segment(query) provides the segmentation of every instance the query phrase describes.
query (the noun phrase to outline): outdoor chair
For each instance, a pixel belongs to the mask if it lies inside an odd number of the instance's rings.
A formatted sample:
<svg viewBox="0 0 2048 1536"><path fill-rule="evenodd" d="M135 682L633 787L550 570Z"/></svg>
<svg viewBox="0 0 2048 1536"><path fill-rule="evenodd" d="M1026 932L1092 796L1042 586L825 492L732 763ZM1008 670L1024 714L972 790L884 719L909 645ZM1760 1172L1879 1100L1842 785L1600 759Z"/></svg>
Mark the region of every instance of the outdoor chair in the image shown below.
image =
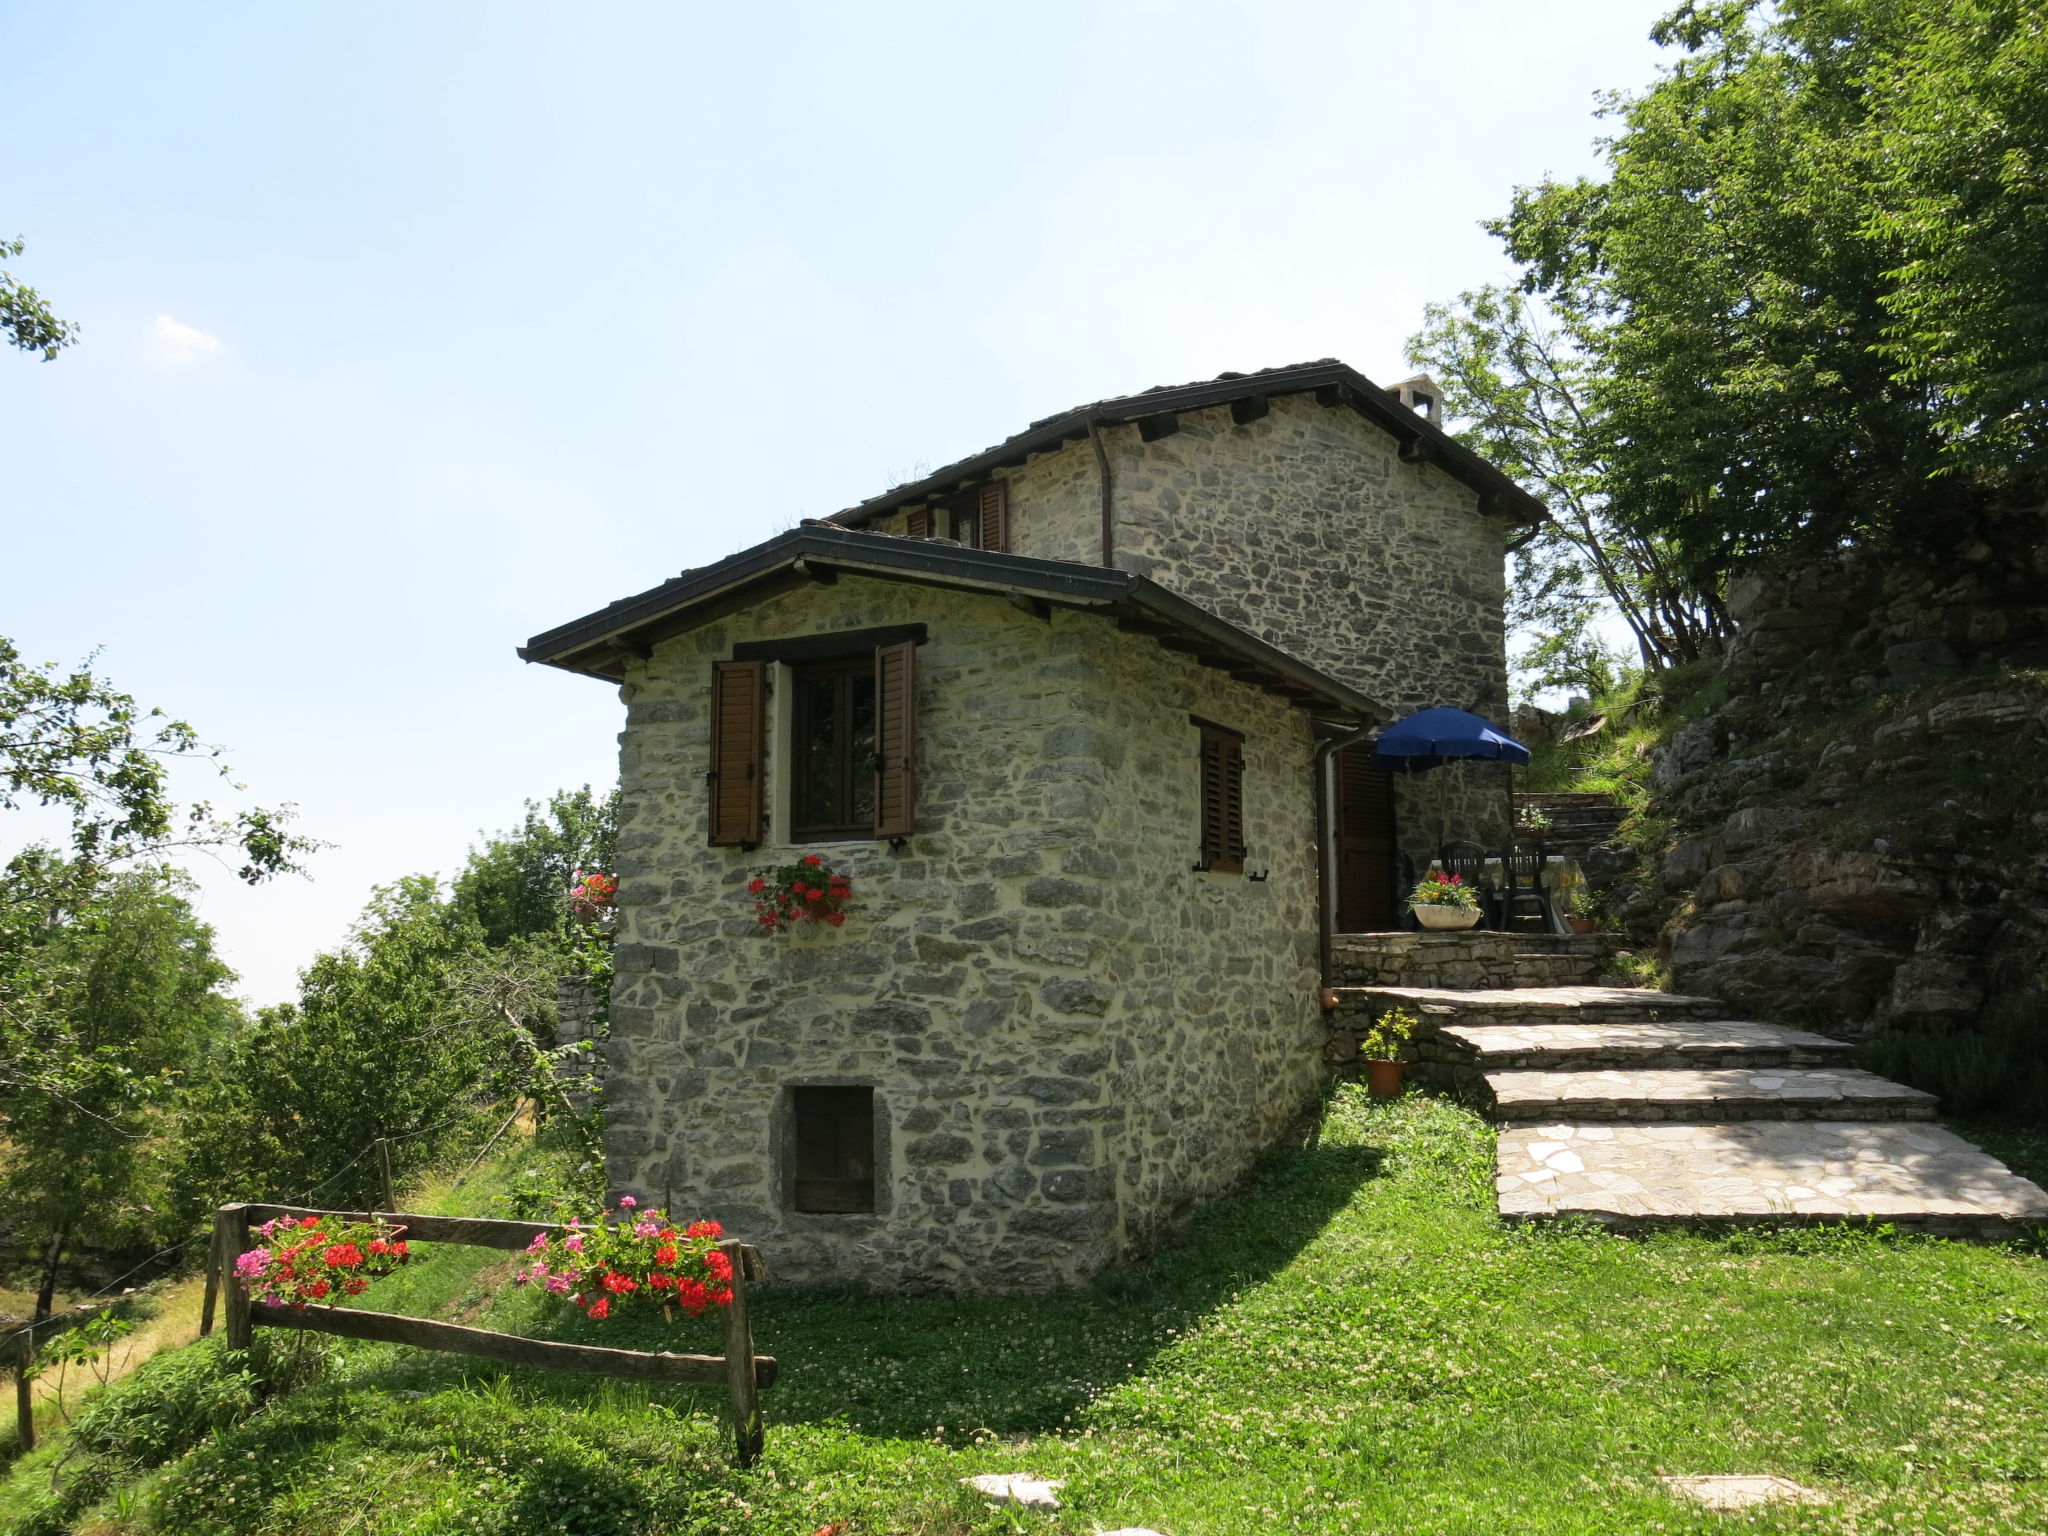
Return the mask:
<svg viewBox="0 0 2048 1536"><path fill-rule="evenodd" d="M1480 927L1503 928L1503 910L1493 883L1487 853L1481 845L1466 841L1450 841L1439 847L1438 867L1447 875L1455 874L1478 898L1481 912Z"/></svg>
<svg viewBox="0 0 2048 1536"><path fill-rule="evenodd" d="M1503 855L1502 927L1508 927L1525 918L1534 919L1542 932L1556 932L1560 929L1554 894L1549 878L1547 849L1539 841L1514 840Z"/></svg>

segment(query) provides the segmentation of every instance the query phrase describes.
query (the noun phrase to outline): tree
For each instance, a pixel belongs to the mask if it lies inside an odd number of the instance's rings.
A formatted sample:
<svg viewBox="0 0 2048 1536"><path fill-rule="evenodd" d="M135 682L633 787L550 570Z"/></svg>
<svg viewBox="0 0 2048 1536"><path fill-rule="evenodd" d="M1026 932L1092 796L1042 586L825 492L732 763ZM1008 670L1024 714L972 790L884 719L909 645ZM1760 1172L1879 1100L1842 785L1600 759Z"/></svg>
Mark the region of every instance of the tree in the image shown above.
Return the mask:
<svg viewBox="0 0 2048 1536"><path fill-rule="evenodd" d="M1510 619L1515 630L1539 637L1522 670L1543 673L1540 683L1584 683L1588 665L1604 651L1590 631L1593 616L1609 606L1627 623L1645 669L1654 670L1713 654L1728 631L1718 595L1685 581L1665 540L1640 528L1608 495L1610 444L1600 402L1597 326L1583 311L1549 306L1511 289L1487 288L1462 294L1455 305L1429 305L1423 328L1408 342L1409 361L1429 372L1444 389L1446 410L1460 439L1491 459L1549 507L1554 517L1517 551Z"/></svg>
<svg viewBox="0 0 2048 1536"><path fill-rule="evenodd" d="M511 1088L513 1063L502 1038L470 1028L452 1004L449 978L482 951L481 933L428 876L413 876L378 890L345 946L318 956L303 975L298 1003L266 1009L213 1062L203 1085L183 1103L179 1126L180 1186L189 1192L191 1218L220 1200L302 1197L317 1190L332 1205L368 1205L377 1199L377 1172L365 1152L376 1138L395 1138L394 1159L401 1170L422 1168L476 1127L479 1117Z"/></svg>
<svg viewBox="0 0 2048 1536"><path fill-rule="evenodd" d="M544 805L529 800L520 829L487 839L481 847L472 849L465 867L453 880L453 899L476 920L486 944L495 948L521 937L569 940L577 933L563 898L578 870L613 870L616 864L617 792L599 798L587 784L576 790L558 792Z"/></svg>
<svg viewBox="0 0 2048 1536"><path fill-rule="evenodd" d="M1524 270L1524 288L1586 324L1592 402L1602 422L1606 494L1634 530L1666 541L1685 576L1704 591L1737 562L1940 531L1966 488L1942 481L1942 470L1960 467L2010 482L2039 474L2044 401L2042 224L2048 209L2038 125L2045 119L2040 7L2020 0L1790 0L1768 11L1745 0L1681 6L1652 35L1682 54L1649 90L1607 103L1621 127L1605 144L1605 177L1522 189L1495 228Z"/></svg>
<svg viewBox="0 0 2048 1536"><path fill-rule="evenodd" d="M177 1092L182 1078L212 1045L229 1036L240 1018L237 1005L220 990L233 975L214 953L212 930L194 916L178 877L160 870L112 875L91 889L82 907L43 910L33 943L44 988L33 1020L42 1050L68 1064L62 1092L19 1092L0 1101L0 1194L19 1233L37 1240L42 1254L37 1317L48 1316L66 1245L118 1246L139 1237L162 1237L163 1180L158 1107ZM51 900L75 899L81 885L45 855L33 863Z"/></svg>
<svg viewBox="0 0 2048 1536"><path fill-rule="evenodd" d="M64 1030L50 1008L63 982L58 950L46 942L51 924L89 916L101 886L118 870L159 865L175 853L226 853L240 860L238 875L252 884L295 869L319 844L287 832L290 809L245 809L222 816L207 801L180 806L169 782L173 763L201 762L227 776L218 748L205 745L190 725L148 709L93 674L88 663L67 673L23 662L15 645L0 637L0 811L35 805L59 809L68 819L68 850L62 855L33 847L0 867L0 1118L10 1113L14 1095L26 1092L62 1093L90 1064L66 1051Z"/></svg>
<svg viewBox="0 0 2048 1536"><path fill-rule="evenodd" d="M9 272L0 268L0 330L15 347L30 352L40 351L45 361L54 360L60 350L76 341L77 327L54 314L36 290L18 282ZM18 238L11 241L0 240L0 260L20 256L26 248L24 241Z"/></svg>

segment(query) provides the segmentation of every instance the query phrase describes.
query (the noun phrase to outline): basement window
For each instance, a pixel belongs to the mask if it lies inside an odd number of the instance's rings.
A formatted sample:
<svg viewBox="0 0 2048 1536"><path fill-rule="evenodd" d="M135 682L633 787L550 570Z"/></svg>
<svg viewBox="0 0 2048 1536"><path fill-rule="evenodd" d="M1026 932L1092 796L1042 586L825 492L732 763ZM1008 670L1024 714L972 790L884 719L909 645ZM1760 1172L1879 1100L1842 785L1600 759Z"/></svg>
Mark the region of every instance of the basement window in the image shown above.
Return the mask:
<svg viewBox="0 0 2048 1536"><path fill-rule="evenodd" d="M797 1212L866 1214L875 1212L875 1161L874 1089L863 1087L795 1087L790 1090L794 1157L793 1206Z"/></svg>

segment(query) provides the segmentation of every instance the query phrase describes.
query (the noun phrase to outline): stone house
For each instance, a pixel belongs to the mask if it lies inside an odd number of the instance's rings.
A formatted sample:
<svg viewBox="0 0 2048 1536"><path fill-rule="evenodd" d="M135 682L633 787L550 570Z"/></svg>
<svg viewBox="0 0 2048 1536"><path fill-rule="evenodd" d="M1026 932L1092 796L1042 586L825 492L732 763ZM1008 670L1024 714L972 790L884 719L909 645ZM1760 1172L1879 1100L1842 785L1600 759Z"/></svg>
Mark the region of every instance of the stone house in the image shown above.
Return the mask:
<svg viewBox="0 0 2048 1536"><path fill-rule="evenodd" d="M992 449L534 638L523 657L617 683L623 695L620 930L608 1052L606 1162L614 1189L718 1218L771 1251L784 1279L1007 1290L1068 1283L1147 1248L1299 1120L1319 1088L1329 931L1394 926L1401 849L1501 831L1502 797L1483 773L1437 773L1393 786L1355 745L1387 719L1436 703L1504 711L1503 549L1543 514L1509 479L1441 432L1426 379L1387 390L1331 360L1108 400L1044 420ZM814 853L853 879L855 906L846 924L763 932L745 887L755 872Z"/></svg>

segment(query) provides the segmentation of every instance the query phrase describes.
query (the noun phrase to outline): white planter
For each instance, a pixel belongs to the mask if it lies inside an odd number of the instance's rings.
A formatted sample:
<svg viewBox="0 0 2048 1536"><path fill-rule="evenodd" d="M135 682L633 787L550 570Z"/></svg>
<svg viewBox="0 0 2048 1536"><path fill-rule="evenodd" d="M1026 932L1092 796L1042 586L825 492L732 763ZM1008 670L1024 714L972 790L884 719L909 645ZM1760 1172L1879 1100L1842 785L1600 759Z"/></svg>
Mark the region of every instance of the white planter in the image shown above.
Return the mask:
<svg viewBox="0 0 2048 1536"><path fill-rule="evenodd" d="M1410 907L1423 929L1442 931L1470 929L1478 922L1481 914L1477 909L1467 909L1445 905L1427 905L1418 903Z"/></svg>

